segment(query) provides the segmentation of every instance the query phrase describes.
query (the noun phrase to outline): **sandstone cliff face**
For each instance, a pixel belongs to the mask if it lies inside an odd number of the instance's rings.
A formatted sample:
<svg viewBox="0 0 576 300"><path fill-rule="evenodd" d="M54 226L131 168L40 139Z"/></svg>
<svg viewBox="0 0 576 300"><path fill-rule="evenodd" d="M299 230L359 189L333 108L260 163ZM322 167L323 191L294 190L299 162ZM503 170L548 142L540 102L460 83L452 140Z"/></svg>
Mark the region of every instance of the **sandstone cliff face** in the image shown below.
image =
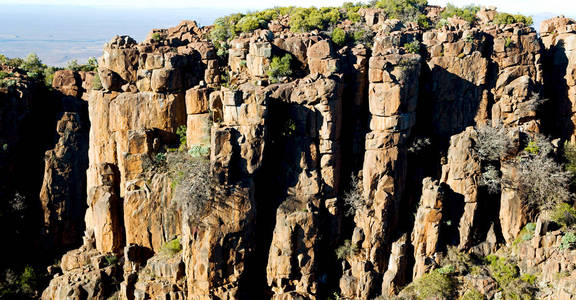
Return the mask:
<svg viewBox="0 0 576 300"><path fill-rule="evenodd" d="M555 103L572 103L571 62L572 20L558 19L543 23L542 45L534 30L521 24L497 26L489 22L494 18L492 10L481 10L480 24L472 29L465 21L451 18L445 27L423 31L413 24L387 20L379 9L364 9L359 12L376 33L371 49L362 44L339 47L322 33L289 33L285 19L272 20L268 29L245 33L230 41L227 61L217 57L215 47L203 37L209 30L186 21L171 29L154 30L142 44L128 37L116 37L105 46L98 70L103 90L90 90L91 73L58 72L53 86L69 99L58 118L56 145L47 154L41 195L47 229L64 241L62 228L85 228L83 245L62 257L62 274L56 276L42 295L42 299L105 299L115 295L122 299L321 299L335 293L346 299L366 299L396 294L406 285L437 267L448 247L487 256L501 245L512 245L531 217L513 180L518 170L507 157L495 161L502 178L501 192L490 196L480 182L486 163L477 151L479 126L501 126L517 134L534 135L547 126L539 111L548 78L563 76L550 100ZM523 272L545 272L542 281L558 285L545 296L570 298L575 293L570 277L555 279L549 274L573 270L574 250L553 250L560 242L560 233L547 230L540 220L533 238L511 251ZM200 210L193 197L178 198L179 174L166 167L167 155L188 155L209 164L210 193ZM274 57L288 54L294 58L293 73L272 84L267 72ZM432 137L436 153L423 154L429 162L421 166L410 159L418 133ZM346 198L350 171L361 177L361 192L350 216ZM560 125L573 124L572 114L561 107ZM86 183L64 184L72 181L87 168ZM79 208L85 208L85 223L77 219ZM407 46L415 40L423 44L415 51ZM83 109L88 104L89 133ZM547 73L547 60L558 62L548 66L557 73ZM563 137L572 139L573 131L564 131ZM334 255L336 247L346 253L340 257Z"/></svg>

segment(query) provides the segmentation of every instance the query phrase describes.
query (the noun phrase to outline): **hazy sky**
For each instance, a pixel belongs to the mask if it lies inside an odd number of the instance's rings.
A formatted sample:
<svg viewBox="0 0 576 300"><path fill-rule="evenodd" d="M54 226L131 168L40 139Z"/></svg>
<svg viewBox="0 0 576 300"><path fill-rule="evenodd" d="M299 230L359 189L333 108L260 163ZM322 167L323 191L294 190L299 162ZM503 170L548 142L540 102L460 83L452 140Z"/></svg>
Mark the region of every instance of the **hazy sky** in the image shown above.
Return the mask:
<svg viewBox="0 0 576 300"><path fill-rule="evenodd" d="M177 7L228 8L234 8L245 10L275 6L332 6L341 5L346 0L269 0L265 1L249 0L179 0L164 0L160 1L156 0L0 0L0 5L5 4L37 4L99 6L154 7L173 8ZM461 6L473 3L479 5L493 5L498 7L501 11L518 12L529 14L543 13L546 12L551 13L572 15L576 14L576 1L570 0L449 0L429 0L430 4L444 4L448 2Z"/></svg>

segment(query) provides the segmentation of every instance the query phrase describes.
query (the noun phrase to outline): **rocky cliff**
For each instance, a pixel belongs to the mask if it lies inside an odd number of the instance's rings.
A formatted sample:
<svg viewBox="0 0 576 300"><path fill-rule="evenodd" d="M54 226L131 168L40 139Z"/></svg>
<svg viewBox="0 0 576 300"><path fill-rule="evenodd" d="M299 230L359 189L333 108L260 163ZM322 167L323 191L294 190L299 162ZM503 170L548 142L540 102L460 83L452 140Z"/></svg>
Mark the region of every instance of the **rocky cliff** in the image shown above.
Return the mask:
<svg viewBox="0 0 576 300"><path fill-rule="evenodd" d="M540 33L522 23L498 24L495 10L480 9L472 23L456 16L440 20L440 8L428 7L426 18L438 24L434 29L412 22L389 18L383 8L362 8L356 11L359 21L341 20L330 37L325 31L293 32L289 15L279 15L261 27L229 38L226 49L208 37L217 27L199 27L189 20L169 29L154 29L145 41L139 43L127 36L116 37L106 44L96 72L58 71L53 82L61 103L52 123L56 136L53 146L46 148L43 181L37 193L43 212L43 229L52 244L69 249L83 237L83 245L61 257L60 269L42 295L42 299L301 299L367 299L395 297L433 299L576 299L573 271L576 267L573 204L564 168L574 136L576 21L560 17L543 22ZM12 105L35 98L16 88L0 93ZM17 121L0 131L10 150L20 136ZM351 37L360 25L369 39L339 43L335 37L338 29ZM22 113L22 109L4 105L2 121ZM283 60L288 61L290 71L279 72ZM567 193L549 193L549 184ZM560 205L564 210L561 218L553 217ZM91 84L97 74L102 88Z"/></svg>

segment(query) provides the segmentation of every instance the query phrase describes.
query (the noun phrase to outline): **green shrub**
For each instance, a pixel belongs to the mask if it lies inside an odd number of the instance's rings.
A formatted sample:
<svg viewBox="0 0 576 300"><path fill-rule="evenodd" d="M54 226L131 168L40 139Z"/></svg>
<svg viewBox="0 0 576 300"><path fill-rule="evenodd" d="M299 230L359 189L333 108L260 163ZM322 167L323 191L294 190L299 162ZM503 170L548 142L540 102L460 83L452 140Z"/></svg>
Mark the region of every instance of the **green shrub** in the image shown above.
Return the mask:
<svg viewBox="0 0 576 300"><path fill-rule="evenodd" d="M44 71L44 82L47 87L52 87L54 77L54 73L58 70L60 70L60 68L58 68L50 66L51 67L47 67Z"/></svg>
<svg viewBox="0 0 576 300"><path fill-rule="evenodd" d="M25 72L27 76L39 82L44 83L46 87L51 88L52 85L53 75L55 71L61 69L54 67L49 67L42 63L41 59L35 54L33 53L28 55L25 59L20 58L16 58L10 59L4 56L1 57L1 59L5 65L15 68L17 68ZM11 80L8 82L0 83L2 85L5 87L14 85L18 82L15 80Z"/></svg>
<svg viewBox="0 0 576 300"><path fill-rule="evenodd" d="M176 133L178 135L179 139L179 145L178 149L181 151L182 151L186 150L187 146L187 127L186 125L182 125L178 127Z"/></svg>
<svg viewBox="0 0 576 300"><path fill-rule="evenodd" d="M455 293L455 282L449 275L441 274L437 269L416 280L406 287L406 293L413 295L418 299L435 299L439 298L448 299L452 299Z"/></svg>
<svg viewBox="0 0 576 300"><path fill-rule="evenodd" d="M12 73L8 72L0 71L0 80L3 80L9 77L13 77L15 75Z"/></svg>
<svg viewBox="0 0 576 300"><path fill-rule="evenodd" d="M182 249L182 246L179 238L176 238L166 243L162 248L162 252L172 255L179 253Z"/></svg>
<svg viewBox="0 0 576 300"><path fill-rule="evenodd" d="M560 225L566 227L570 227L576 223L576 209L571 205L567 203L561 203L555 207L551 213L551 220Z"/></svg>
<svg viewBox="0 0 576 300"><path fill-rule="evenodd" d="M97 71L94 75L92 82L92 89L95 90L102 90L103 88L103 86L101 82L101 79L98 72Z"/></svg>
<svg viewBox="0 0 576 300"><path fill-rule="evenodd" d="M359 24L353 26L350 32L349 37L355 45L362 44L369 48L371 48L373 43L374 33L373 31Z"/></svg>
<svg viewBox="0 0 576 300"><path fill-rule="evenodd" d="M564 234L561 240L560 249L572 249L575 245L576 247L576 233L574 232L568 232Z"/></svg>
<svg viewBox="0 0 576 300"><path fill-rule="evenodd" d="M44 69L47 67L41 61L39 57L34 53L32 53L27 56L19 67L20 68L26 71L28 76L36 80L43 79Z"/></svg>
<svg viewBox="0 0 576 300"><path fill-rule="evenodd" d="M512 281L520 276L519 268L516 265L504 258L493 255L488 255L485 259L488 264L489 269L492 277L497 281L500 287L507 287Z"/></svg>
<svg viewBox="0 0 576 300"><path fill-rule="evenodd" d="M532 17L528 17L523 15L517 14L516 15L505 13L497 13L497 14L494 19L495 23L500 25L505 24L509 24L522 23L526 25L526 26L530 26L533 25L533 21Z"/></svg>
<svg viewBox="0 0 576 300"><path fill-rule="evenodd" d="M340 47L341 47L345 45L347 41L347 34L343 29L339 28L335 28L332 33L332 37L331 37L333 42Z"/></svg>
<svg viewBox="0 0 576 300"><path fill-rule="evenodd" d="M439 29L445 26L448 26L450 24L448 20L446 19L440 19L436 24L436 28Z"/></svg>
<svg viewBox="0 0 576 300"><path fill-rule="evenodd" d="M34 268L30 266L26 266L23 272L20 277L19 282L20 288L23 292L27 294L31 294L39 288L40 281L41 281L40 277L37 273Z"/></svg>
<svg viewBox="0 0 576 300"><path fill-rule="evenodd" d="M319 9L314 7L309 8L297 8L292 11L289 22L290 30L294 32L308 32L316 29L323 30L331 26L335 26L339 21L343 20L343 16L341 13L339 8L329 7L324 7Z"/></svg>
<svg viewBox="0 0 576 300"><path fill-rule="evenodd" d="M416 54L420 52L420 43L418 40L414 40L414 41L404 44L403 46L407 52Z"/></svg>
<svg viewBox="0 0 576 300"><path fill-rule="evenodd" d="M267 73L269 77L271 82L277 82L282 77L288 76L292 75L292 70L291 66L292 60L292 56L289 54L287 54L282 57L277 56L273 58L271 62Z"/></svg>
<svg viewBox="0 0 576 300"><path fill-rule="evenodd" d="M344 244L336 249L335 252L337 258L343 260L341 259L345 259L348 257L352 254L356 253L358 251L358 247L354 244L352 244L350 240L345 240Z"/></svg>
<svg viewBox="0 0 576 300"><path fill-rule="evenodd" d="M66 69L68 70L77 71L85 71L87 72L96 70L98 66L96 58L92 57L88 59L86 64L79 64L77 60L72 60L68 62L67 63Z"/></svg>
<svg viewBox="0 0 576 300"><path fill-rule="evenodd" d="M485 299L482 293L475 289L468 289L470 290L466 290L460 299L461 300L481 300Z"/></svg>
<svg viewBox="0 0 576 300"><path fill-rule="evenodd" d="M160 33L156 32L151 35L152 40L159 41L163 38L162 37Z"/></svg>
<svg viewBox="0 0 576 300"><path fill-rule="evenodd" d="M15 86L19 82L15 79L6 79L4 80L0 80L0 88L7 88Z"/></svg>
<svg viewBox="0 0 576 300"><path fill-rule="evenodd" d="M441 274L445 275L449 275L455 273L456 269L451 265L447 265L437 269L437 271Z"/></svg>
<svg viewBox="0 0 576 300"><path fill-rule="evenodd" d="M457 247L448 247L446 253L443 258L440 264L445 267L438 269L441 273L447 274L455 272L463 274L468 273L474 264L472 258L467 252L459 251ZM446 273L450 270L451 272Z"/></svg>
<svg viewBox="0 0 576 300"><path fill-rule="evenodd" d="M118 261L119 260L118 257L112 254L104 256L104 266L110 266L115 265Z"/></svg>
<svg viewBox="0 0 576 300"><path fill-rule="evenodd" d="M420 27L423 29L427 29L431 28L430 20L428 19L426 15L422 14L420 14L416 17L416 21L419 27Z"/></svg>
<svg viewBox="0 0 576 300"><path fill-rule="evenodd" d="M246 32L250 32L260 28L260 23L257 17L253 16L246 16L239 20L237 25L236 25L239 31Z"/></svg>
<svg viewBox="0 0 576 300"><path fill-rule="evenodd" d="M380 0L375 3L375 6L384 10L388 18L401 19L399 20L417 22L420 15L423 15L424 10L427 5L427 0Z"/></svg>
<svg viewBox="0 0 576 300"><path fill-rule="evenodd" d="M441 18L446 19L450 17L459 17L473 24L476 20L476 13L479 11L480 7L478 6L471 5L459 8L451 4L447 4L447 5L441 14Z"/></svg>
<svg viewBox="0 0 576 300"><path fill-rule="evenodd" d="M155 161L158 163L165 163L166 161L166 157L167 159L166 153L164 153L160 152L162 153L157 153L155 157Z"/></svg>
<svg viewBox="0 0 576 300"><path fill-rule="evenodd" d="M504 46L506 49L514 45L514 44L513 40L509 37L508 36L505 40L505 44Z"/></svg>
<svg viewBox="0 0 576 300"><path fill-rule="evenodd" d="M531 240L534 236L535 226L537 226L533 223L528 223L522 229L517 236L513 242L513 246L515 246L523 242Z"/></svg>
<svg viewBox="0 0 576 300"><path fill-rule="evenodd" d="M531 285L534 285L536 283L537 277L538 276L531 274L529 274L525 273L527 274L522 274L520 278L523 281Z"/></svg>

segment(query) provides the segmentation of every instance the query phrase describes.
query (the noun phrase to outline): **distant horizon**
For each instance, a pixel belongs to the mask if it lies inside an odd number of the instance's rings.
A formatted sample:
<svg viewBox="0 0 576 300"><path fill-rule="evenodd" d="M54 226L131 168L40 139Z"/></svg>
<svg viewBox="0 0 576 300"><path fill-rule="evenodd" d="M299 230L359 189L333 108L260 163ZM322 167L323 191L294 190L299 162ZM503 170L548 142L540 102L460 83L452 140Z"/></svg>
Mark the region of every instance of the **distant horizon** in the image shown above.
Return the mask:
<svg viewBox="0 0 576 300"><path fill-rule="evenodd" d="M24 57L31 53L36 53L47 64L57 66L65 66L68 61L73 60L84 62L90 57L100 57L104 44L116 35L128 35L141 42L153 28L166 28L175 26L183 20L196 20L200 26L211 25L216 18L236 12L248 12L276 6L286 6L287 1L261 2L255 4L253 0L243 2L226 0L218 0L198 2L185 1L186 6L171 6L166 3L183 5L183 0L164 0L162 8L145 5L129 5L136 0L121 1L103 0L92 2L74 0L74 4L65 4L68 0L62 0L40 3L36 0L19 0L17 4L12 0L0 0L0 53L9 57ZM536 1L532 0L508 0L496 5L499 11L511 13L521 13L533 16L535 29L539 30L539 23L544 19L563 14L569 17L576 17L576 4L565 4L561 14L558 10L556 0L548 1L547 7L556 11L531 13L506 9L518 1L524 1L527 5L518 6L514 8L529 10ZM470 3L489 6L498 1L488 0L467 1L463 0L446 1L442 0L429 0L430 5L444 5L449 2L461 7ZM317 0L301 1L289 1L296 6L333 6L341 6L345 1L340 0L336 1ZM231 2L247 4L240 8ZM150 4L150 0L138 0L144 4ZM229 7L223 7L225 3L231 4ZM297 5L304 2L307 5Z"/></svg>

